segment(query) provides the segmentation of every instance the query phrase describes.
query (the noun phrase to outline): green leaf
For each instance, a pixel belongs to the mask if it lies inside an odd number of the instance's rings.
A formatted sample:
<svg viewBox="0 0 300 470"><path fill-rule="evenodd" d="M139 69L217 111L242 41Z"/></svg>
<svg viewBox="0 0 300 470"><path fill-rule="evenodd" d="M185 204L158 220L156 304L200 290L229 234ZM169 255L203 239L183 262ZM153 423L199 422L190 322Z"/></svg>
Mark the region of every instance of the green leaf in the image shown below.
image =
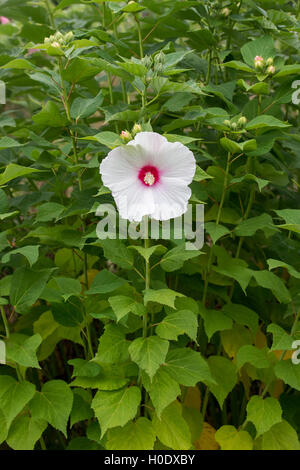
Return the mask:
<svg viewBox="0 0 300 470"><path fill-rule="evenodd" d="M300 364L293 364L293 362L288 360L281 360L274 366L274 370L276 377L284 381L284 383L297 390L300 390Z"/></svg>
<svg viewBox="0 0 300 470"><path fill-rule="evenodd" d="M292 349L293 338L282 328L278 325L274 323L271 324L267 326L267 332L271 332L273 336L273 341L271 351L282 350L287 350Z"/></svg>
<svg viewBox="0 0 300 470"><path fill-rule="evenodd" d="M269 268L269 270L275 269L279 267L281 267L287 269L287 270L291 276L297 278L295 279L300 279L300 272L298 271L292 266L279 260L272 259L268 259L267 261Z"/></svg>
<svg viewBox="0 0 300 470"><path fill-rule="evenodd" d="M99 421L101 428L101 436L103 436L108 429L119 426L123 426L130 420L134 418L141 400L141 393L139 388L135 386L116 391L98 391L92 402L92 408L94 409L95 415Z"/></svg>
<svg viewBox="0 0 300 470"><path fill-rule="evenodd" d="M108 430L106 449L110 450L149 450L153 449L154 444L156 436L152 423L148 419L143 417L139 417L136 421L132 421L128 423L122 428L120 427Z"/></svg>
<svg viewBox="0 0 300 470"><path fill-rule="evenodd" d="M33 173L41 171L33 168L21 166L13 163L12 163L8 165L7 166L5 170L0 176L0 185L4 185L5 184L13 179ZM0 143L1 145L1 140Z"/></svg>
<svg viewBox="0 0 300 470"><path fill-rule="evenodd" d="M236 184L245 181L256 182L258 186L260 192L269 182L269 181L258 177L252 174L247 174L240 177L232 178L231 180L231 184Z"/></svg>
<svg viewBox="0 0 300 470"><path fill-rule="evenodd" d="M23 267L16 269L13 275L12 280L10 291L10 298L12 304L18 312L22 313L28 310L29 307L34 304L39 297L43 290L50 275L51 275L52 269L45 269L37 271Z"/></svg>
<svg viewBox="0 0 300 470"><path fill-rule="evenodd" d="M267 289L270 289L274 295L280 303L290 303L291 299L290 293L281 279L271 272L264 270L262 271L252 271L255 279L258 285Z"/></svg>
<svg viewBox="0 0 300 470"><path fill-rule="evenodd" d="M259 369L266 368L270 367L270 364L267 358L266 351L262 349L259 349L252 345L246 345L248 344L242 346L239 350L237 354L237 365L239 369L246 363L248 363Z"/></svg>
<svg viewBox="0 0 300 470"><path fill-rule="evenodd" d="M108 301L112 308L116 316L118 322L126 315L130 312L134 312L136 304L136 302L133 298L121 295L117 296L109 297Z"/></svg>
<svg viewBox="0 0 300 470"><path fill-rule="evenodd" d="M162 259L160 265L164 271L171 272L180 269L183 265L185 261L197 257L202 253L200 251L186 250L185 244L179 246L172 249L165 254Z"/></svg>
<svg viewBox="0 0 300 470"><path fill-rule="evenodd" d="M249 327L252 331L255 336L258 328L259 317L257 313L245 306L240 304L227 303L229 304L224 305L222 309L223 313L224 313L231 318L237 323L241 325L245 325Z"/></svg>
<svg viewBox="0 0 300 470"><path fill-rule="evenodd" d="M243 153L243 150L240 144L227 138L228 137L224 137L220 139L220 143L223 148L228 152L232 154L241 153Z"/></svg>
<svg viewBox="0 0 300 470"><path fill-rule="evenodd" d="M266 61L270 57L274 58L276 51L273 38L271 36L265 35L249 42L242 46L241 51L244 61L251 66L255 65L254 64L254 59L257 55L262 56Z"/></svg>
<svg viewBox="0 0 300 470"><path fill-rule="evenodd" d="M37 262L39 255L39 251L40 245L30 245L15 249L7 253L2 257L1 262L4 263L8 263L11 256L12 255L17 254L21 254L26 257L30 265L31 266Z"/></svg>
<svg viewBox="0 0 300 470"><path fill-rule="evenodd" d="M297 434L295 430L287 421L284 420L279 423L275 424L272 428L259 438L259 448L263 450L300 450L300 445L299 440Z"/></svg>
<svg viewBox="0 0 300 470"><path fill-rule="evenodd" d="M282 67L281 67L280 71L275 74L274 77L274 78L278 78L285 77L289 75L299 75L300 71L300 65L298 64L292 64L290 65L285 65Z"/></svg>
<svg viewBox="0 0 300 470"><path fill-rule="evenodd" d="M125 362L129 357L128 349L129 343L126 339L124 329L120 326L113 324L108 324L105 328L105 330L100 339L98 351L95 359L105 363L114 363Z"/></svg>
<svg viewBox="0 0 300 470"><path fill-rule="evenodd" d="M74 369L73 368L73 372L72 377L76 376L80 376L93 377L97 376L101 370L100 366L94 362L93 362L78 358L74 359L68 360L68 364L72 365Z"/></svg>
<svg viewBox="0 0 300 470"><path fill-rule="evenodd" d="M225 235L230 234L230 230L226 227L222 225L218 224L218 225L214 222L208 222L206 223L205 224L205 230L208 232L212 239L214 244L222 237Z"/></svg>
<svg viewBox="0 0 300 470"><path fill-rule="evenodd" d="M263 114L265 115L258 116L256 117L246 124L246 129L249 130L262 129L281 128L285 128L290 127L290 124L284 122L270 115L269 115Z"/></svg>
<svg viewBox="0 0 300 470"><path fill-rule="evenodd" d="M285 220L286 224L283 224L277 225L277 227L291 231L298 233L300 233L300 210L296 209L284 209L280 210L275 210L276 214L281 218Z"/></svg>
<svg viewBox="0 0 300 470"><path fill-rule="evenodd" d="M70 417L70 428L76 423L92 418L94 415L93 411L90 405L91 398L91 394L86 390L78 389L74 389L74 396L72 409Z"/></svg>
<svg viewBox="0 0 300 470"><path fill-rule="evenodd" d="M22 411L25 406L31 399L34 395L35 391L34 385L26 381L19 383L13 378L9 376L4 375L0 375L0 407L5 417L7 428L8 430L12 422L17 415Z"/></svg>
<svg viewBox="0 0 300 470"><path fill-rule="evenodd" d="M68 121L64 115L60 113L60 110L56 103L52 102L53 101L48 101L41 111L32 117L34 123L46 127L62 127L66 125Z"/></svg>
<svg viewBox="0 0 300 470"><path fill-rule="evenodd" d="M45 203L38 207L38 210L35 221L38 222L47 222L51 220L56 219L65 209L65 207L61 204L56 203L52 202L47 202L49 203Z"/></svg>
<svg viewBox="0 0 300 470"><path fill-rule="evenodd" d="M99 294L111 292L117 289L121 286L125 284L127 281L117 276L111 272L106 269L103 269L97 274L92 283L90 289L85 294Z"/></svg>
<svg viewBox="0 0 300 470"><path fill-rule="evenodd" d="M263 398L257 395L256 396L252 396L247 406L247 420L252 422L255 425L257 433L257 437L266 432L274 425L282 421L282 412L281 407L279 403L276 399L271 397Z"/></svg>
<svg viewBox="0 0 300 470"><path fill-rule="evenodd" d="M79 279L74 279L66 277L60 276L62 277L55 277L50 280L47 285L48 288L52 288L58 291L59 294L61 295L61 299L67 301L72 295L77 296L80 294L82 287ZM68 326L73 326L71 325L65 325Z"/></svg>
<svg viewBox="0 0 300 470"><path fill-rule="evenodd" d="M179 384L166 372L163 366L158 369L151 382L147 374L142 371L142 381L145 388L148 392L155 409L156 414L160 418L162 411L180 395L181 391Z"/></svg>
<svg viewBox="0 0 300 470"><path fill-rule="evenodd" d="M177 340L179 335L187 334L192 340L196 342L197 338L198 321L196 315L192 311L186 310L181 310L170 314L165 317L156 328L156 334L162 338L169 340Z"/></svg>
<svg viewBox="0 0 300 470"><path fill-rule="evenodd" d="M137 338L130 344L129 349L130 356L133 361L143 370L149 375L150 379L152 379L161 364L164 363L169 347L169 342L156 336L149 336L151 337L141 338L142 337Z"/></svg>
<svg viewBox="0 0 300 470"><path fill-rule="evenodd" d="M34 450L35 443L39 440L41 436L47 427L47 423L45 420L37 419L33 418L29 416L18 416L11 425L7 439L7 442L10 447L15 450Z"/></svg>
<svg viewBox="0 0 300 470"><path fill-rule="evenodd" d="M11 138L5 136L0 139L0 149L2 150L12 148L21 147L24 145ZM18 171L24 171L24 168L27 168L26 173L29 169L30 168L19 166L21 165L13 164L14 163L7 165L7 169L9 169L12 173L13 171L17 172L19 167L21 169ZM32 171L40 171L35 169Z"/></svg>
<svg viewBox="0 0 300 470"><path fill-rule="evenodd" d="M149 302L153 302L169 306L170 307L175 309L175 301L177 297L183 297L183 294L174 291L170 289L161 289L155 290L149 289L145 291L144 300L146 306Z"/></svg>
<svg viewBox="0 0 300 470"><path fill-rule="evenodd" d="M120 135L110 131L103 131L99 133L92 136L88 136L81 139L84 140L92 140L100 143L111 149L113 149L113 148L124 144L120 136Z"/></svg>
<svg viewBox="0 0 300 470"><path fill-rule="evenodd" d="M6 439L8 432L6 420L4 413L0 407L0 444Z"/></svg>
<svg viewBox="0 0 300 470"><path fill-rule="evenodd" d="M221 408L222 408L224 402L229 393L230 393L236 384L238 379L236 367L231 360L224 357L218 356L210 356L207 361L210 368L211 374L217 384L211 384L208 382L207 384L210 390L216 398Z"/></svg>
<svg viewBox="0 0 300 470"><path fill-rule="evenodd" d="M148 248L145 248L141 246L134 246L134 245L129 247L130 249L134 249L135 250L148 262L153 254L157 253L159 255L165 253L167 250L167 248L162 245L154 245Z"/></svg>
<svg viewBox="0 0 300 470"><path fill-rule="evenodd" d="M36 419L41 419L46 421L54 427L62 432L66 437L67 425L68 419L72 409L73 399L73 394L68 385L63 380L51 380L44 384L40 392L36 391L35 395L29 404L32 417Z"/></svg>
<svg viewBox="0 0 300 470"><path fill-rule="evenodd" d="M82 119L90 116L98 110L102 103L104 98L100 90L96 97L89 99L77 97L73 102L70 110L70 114L71 118L77 120Z"/></svg>
<svg viewBox="0 0 300 470"><path fill-rule="evenodd" d="M254 68L249 67L248 65L240 61L232 60L234 61L225 62L222 64L226 67L233 68L231 69L239 70L245 72L251 73L255 73L255 72ZM254 65L254 60L253 63Z"/></svg>
<svg viewBox="0 0 300 470"><path fill-rule="evenodd" d="M194 386L197 382L206 381L213 383L215 382L211 374L209 367L207 363L200 353L187 348L185 349L179 348L177 349L171 349L167 355L164 367L166 372L175 380L179 383L186 386Z"/></svg>
<svg viewBox="0 0 300 470"><path fill-rule="evenodd" d="M12 69L31 70L35 70L36 68L32 63L25 59L15 59L11 61L10 61L4 65L3 64L0 68L5 69Z"/></svg>
<svg viewBox="0 0 300 470"><path fill-rule="evenodd" d="M188 450L192 447L191 440L191 434L188 426L182 415L182 408L179 402L175 401L168 406L163 412L160 419L155 414L153 418L153 426L159 440L168 447L175 450Z"/></svg>
<svg viewBox="0 0 300 470"><path fill-rule="evenodd" d="M7 360L15 362L22 366L27 367L40 368L38 361L37 362L36 352L42 341L42 337L38 334L36 334L30 337L24 335L16 334L12 334L9 338L6 343L6 356Z"/></svg>
<svg viewBox="0 0 300 470"><path fill-rule="evenodd" d="M121 240L107 239L101 241L101 245L104 251L104 256L111 261L122 268L127 269L132 269L133 263L134 261L133 254L124 244Z"/></svg>
<svg viewBox="0 0 300 470"><path fill-rule="evenodd" d="M69 302L61 303L51 303L51 310L54 320L61 325L68 327L74 327L79 326L83 320L83 315L81 303L78 299L74 297Z"/></svg>
<svg viewBox="0 0 300 470"><path fill-rule="evenodd" d="M218 273L234 279L239 283L244 292L245 292L248 285L250 281L252 276L252 272L247 266L244 260L232 258L228 257L220 259L220 265L216 266L213 266L213 270Z"/></svg>
<svg viewBox="0 0 300 470"><path fill-rule="evenodd" d="M236 235L241 236L253 236L258 230L262 230L266 236L272 235L279 230L274 226L272 218L269 214L262 214L259 216L247 219L243 221L235 227L234 232L235 230Z"/></svg>
<svg viewBox="0 0 300 470"><path fill-rule="evenodd" d="M252 439L250 435L247 431L238 431L234 426L226 425L218 429L216 433L215 432L215 437L216 441L220 444L222 450L253 450L253 443Z"/></svg>
<svg viewBox="0 0 300 470"><path fill-rule="evenodd" d="M200 314L204 321L204 328L209 340L211 339L215 332L219 331L230 330L233 324L232 320L227 316L223 314L221 310L211 310L205 309L202 305L200 308Z"/></svg>

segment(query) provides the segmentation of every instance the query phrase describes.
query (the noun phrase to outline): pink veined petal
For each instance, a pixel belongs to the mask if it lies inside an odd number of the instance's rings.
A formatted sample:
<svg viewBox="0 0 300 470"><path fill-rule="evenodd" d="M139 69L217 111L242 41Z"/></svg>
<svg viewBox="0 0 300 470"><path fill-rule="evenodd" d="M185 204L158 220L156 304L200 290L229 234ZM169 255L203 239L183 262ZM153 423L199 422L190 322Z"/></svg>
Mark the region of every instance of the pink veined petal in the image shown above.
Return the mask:
<svg viewBox="0 0 300 470"><path fill-rule="evenodd" d="M186 185L175 180L162 177L161 182L157 186L153 187L153 197L155 206L155 210L151 215L152 218L158 220L167 220L178 217L186 212L189 199L191 195L191 189Z"/></svg>

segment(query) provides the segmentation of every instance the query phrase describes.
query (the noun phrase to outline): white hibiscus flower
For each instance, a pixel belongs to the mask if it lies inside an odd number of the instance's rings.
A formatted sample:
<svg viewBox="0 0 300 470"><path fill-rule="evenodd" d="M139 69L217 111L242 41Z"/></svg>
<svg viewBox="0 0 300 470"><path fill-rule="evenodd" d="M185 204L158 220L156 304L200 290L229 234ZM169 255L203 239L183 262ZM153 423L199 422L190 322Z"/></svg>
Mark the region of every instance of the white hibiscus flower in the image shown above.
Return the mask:
<svg viewBox="0 0 300 470"><path fill-rule="evenodd" d="M101 163L100 168L103 184L111 190L121 217L131 221L140 222L145 215L156 220L167 220L180 216L186 212L189 199L191 195L191 189L187 186L192 182L196 168L196 163L193 153L185 146L179 142L171 143L164 137L154 132L140 132L126 145L113 149Z"/></svg>

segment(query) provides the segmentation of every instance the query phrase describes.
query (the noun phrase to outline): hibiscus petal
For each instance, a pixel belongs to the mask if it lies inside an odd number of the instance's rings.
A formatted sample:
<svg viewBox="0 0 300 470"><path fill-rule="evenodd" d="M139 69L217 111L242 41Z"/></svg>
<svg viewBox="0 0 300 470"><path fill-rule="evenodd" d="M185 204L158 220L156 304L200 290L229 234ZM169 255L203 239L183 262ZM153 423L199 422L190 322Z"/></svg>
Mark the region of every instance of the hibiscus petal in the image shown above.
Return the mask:
<svg viewBox="0 0 300 470"><path fill-rule="evenodd" d="M187 147L182 144L178 142L173 143L167 142L160 147L159 152L159 168L162 175L166 177L173 178L177 178L181 183L190 184L192 181L196 170L196 166L195 159L193 154Z"/></svg>
<svg viewBox="0 0 300 470"><path fill-rule="evenodd" d="M159 184L152 188L155 208L151 215L152 218L158 220L166 220L180 216L186 212L189 199L191 195L191 189L186 185L181 183L174 179L163 177L162 178Z"/></svg>

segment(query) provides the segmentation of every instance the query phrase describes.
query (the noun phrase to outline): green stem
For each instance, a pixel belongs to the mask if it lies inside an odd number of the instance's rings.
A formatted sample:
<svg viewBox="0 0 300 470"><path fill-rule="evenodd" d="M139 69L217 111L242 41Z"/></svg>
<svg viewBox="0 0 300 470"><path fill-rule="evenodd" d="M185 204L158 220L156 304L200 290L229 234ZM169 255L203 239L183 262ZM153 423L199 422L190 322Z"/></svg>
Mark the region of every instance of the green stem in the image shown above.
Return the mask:
<svg viewBox="0 0 300 470"><path fill-rule="evenodd" d="M216 225L218 225L220 221L221 214L225 199L229 172L231 155L229 152L227 156L227 161L224 180L222 193L216 220ZM212 265L213 251L211 246L209 252L208 264L205 278L203 296L202 301L204 305L206 300L208 285L208 278L211 268Z"/></svg>
<svg viewBox="0 0 300 470"><path fill-rule="evenodd" d="M137 24L138 36L139 44L140 58L142 59L144 57L143 44L142 36L141 31L140 23L138 18L136 14L135 16L135 20Z"/></svg>
<svg viewBox="0 0 300 470"><path fill-rule="evenodd" d="M211 71L212 54L212 52L213 51L209 50L208 61L208 68L206 80L206 84L208 85L210 81Z"/></svg>
<svg viewBox="0 0 300 470"><path fill-rule="evenodd" d="M3 322L5 328L6 338L9 339L10 335L9 327L6 315L4 309L2 305L0 305L1 314Z"/></svg>
<svg viewBox="0 0 300 470"><path fill-rule="evenodd" d="M201 412L204 420L205 420L205 417L208 404L208 401L210 393L209 387L206 387L205 393L203 401L202 408Z"/></svg>
<svg viewBox="0 0 300 470"><path fill-rule="evenodd" d="M46 6L49 16L50 23L53 29L54 28L55 28L54 18L51 5L49 0L45 0Z"/></svg>

